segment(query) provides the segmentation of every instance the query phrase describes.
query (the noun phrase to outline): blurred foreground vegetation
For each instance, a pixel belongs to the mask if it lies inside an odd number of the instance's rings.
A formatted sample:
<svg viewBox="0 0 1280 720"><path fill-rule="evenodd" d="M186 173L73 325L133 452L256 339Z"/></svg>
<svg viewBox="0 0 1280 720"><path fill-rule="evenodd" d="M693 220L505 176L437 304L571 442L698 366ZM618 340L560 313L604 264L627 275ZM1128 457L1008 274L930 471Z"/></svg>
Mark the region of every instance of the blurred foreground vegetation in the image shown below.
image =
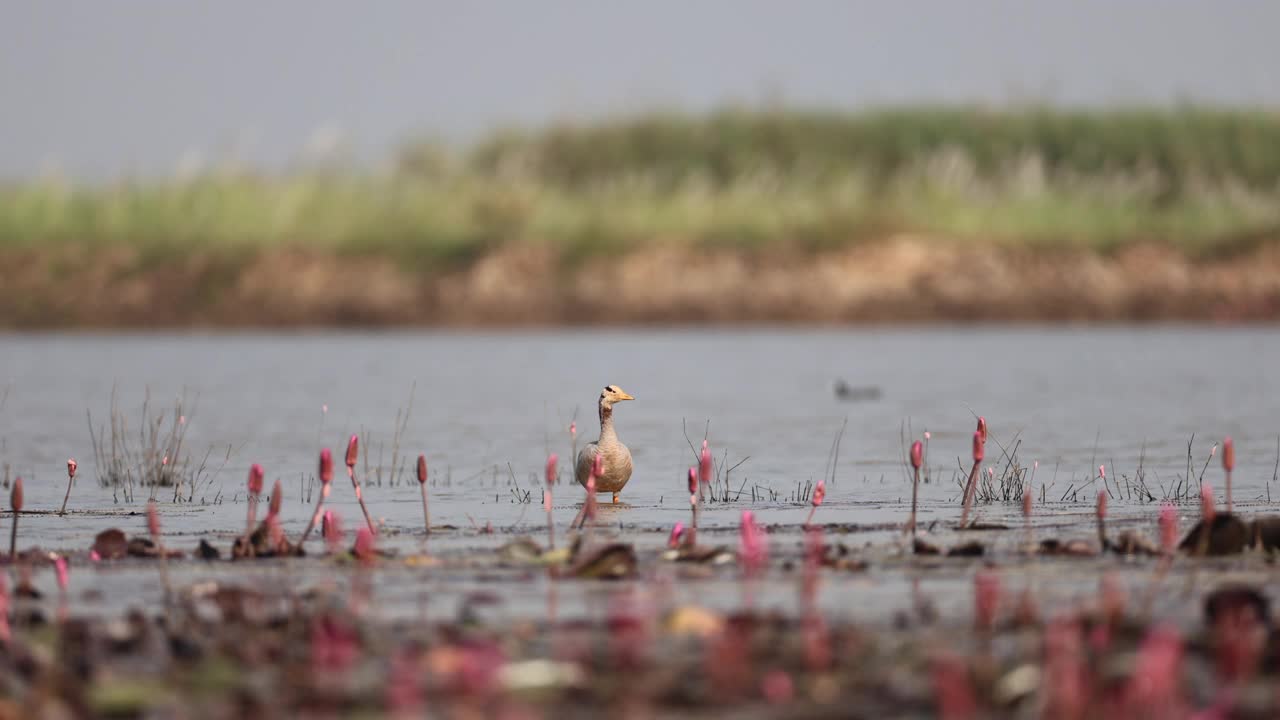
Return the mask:
<svg viewBox="0 0 1280 720"><path fill-rule="evenodd" d="M531 130L498 132L466 149L421 141L403 148L383 172L355 170L338 163L271 176L220 168L181 178L82 185L51 179L0 187L0 249L22 249L62 242L96 248L129 245L166 256L196 250L233 254L289 246L358 254L389 253L427 265L464 262L506 243L550 243L570 258L662 242L707 247L820 249L905 231L964 241L1110 250L1139 240L1168 243L1196 256L1229 252L1275 236L1280 228L1280 113L1254 110L1171 109L1090 111L912 108L859 113L727 110L705 115L658 114Z"/></svg>

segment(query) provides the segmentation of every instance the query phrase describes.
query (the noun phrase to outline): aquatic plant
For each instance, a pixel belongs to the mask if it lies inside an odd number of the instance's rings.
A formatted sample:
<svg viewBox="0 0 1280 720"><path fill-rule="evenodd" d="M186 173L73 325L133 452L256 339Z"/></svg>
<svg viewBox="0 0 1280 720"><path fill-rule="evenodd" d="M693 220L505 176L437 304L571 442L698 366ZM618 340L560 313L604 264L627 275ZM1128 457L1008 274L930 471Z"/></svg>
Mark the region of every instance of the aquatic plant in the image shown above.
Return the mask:
<svg viewBox="0 0 1280 720"><path fill-rule="evenodd" d="M315 526L320 522L324 503L330 494L333 475L333 463L331 449L323 448L320 453L318 464L318 477L321 483L321 490L317 499L317 503L309 522L298 542L299 548L303 547L305 543ZM273 510L271 514L273 518L278 514L277 498L278 492L273 492L272 501ZM275 488L279 489L279 480Z"/></svg>
<svg viewBox="0 0 1280 720"><path fill-rule="evenodd" d="M962 506L961 528L967 527L970 509L981 463L985 455L984 435L985 427L985 421L981 421L979 427L980 429L973 434L972 453L973 462L964 491Z"/></svg>
<svg viewBox="0 0 1280 720"><path fill-rule="evenodd" d="M151 541L155 548L159 562L159 570L167 608L171 595L171 590L167 568L167 553L161 532L161 525L156 500L148 500L146 512L147 527Z"/></svg>
<svg viewBox="0 0 1280 720"><path fill-rule="evenodd" d="M696 537L698 525L699 495L701 485L699 477L699 473L697 469L690 467L687 473L687 482L691 512L691 521L689 533L690 544L696 544Z"/></svg>
<svg viewBox="0 0 1280 720"><path fill-rule="evenodd" d="M77 461L73 458L67 459L67 466L68 482L67 487L61 507L59 511L59 515L65 515L66 507L78 467Z"/></svg>
<svg viewBox="0 0 1280 720"><path fill-rule="evenodd" d="M334 555L341 551L344 537L340 516L330 510L326 510L323 517L321 533L326 546L326 550L329 555Z"/></svg>
<svg viewBox="0 0 1280 720"><path fill-rule="evenodd" d="M1034 537L1031 519L1033 510L1033 494L1029 484L1023 489L1022 500L1022 513L1024 521L1026 540L1026 544L1029 551L1034 551Z"/></svg>
<svg viewBox="0 0 1280 720"><path fill-rule="evenodd" d="M683 522L677 521L673 526L668 536L667 545L667 549L676 549L680 547L683 542L686 530Z"/></svg>
<svg viewBox="0 0 1280 720"><path fill-rule="evenodd" d="M979 631L988 632L993 630L1002 595L1002 587L999 572L992 568L984 568L975 573L973 582L974 594L974 625Z"/></svg>
<svg viewBox="0 0 1280 720"><path fill-rule="evenodd" d="M247 497L247 503L246 536L252 533L256 519L257 507L264 484L264 470L261 465L256 463L251 465L246 483Z"/></svg>
<svg viewBox="0 0 1280 720"><path fill-rule="evenodd" d="M281 481L278 478L274 483L269 502L268 513L268 520L277 520L282 509L283 493ZM332 476L331 461L329 475Z"/></svg>
<svg viewBox="0 0 1280 720"><path fill-rule="evenodd" d="M753 512L745 509L741 515L739 534L739 557L746 578L754 578L764 569L768 559L768 542L767 533L756 523Z"/></svg>
<svg viewBox="0 0 1280 720"><path fill-rule="evenodd" d="M912 497L910 514L906 529L908 534L914 539L916 534L917 501L920 482L921 468L924 462L924 444L920 441L914 441L910 449L909 458L913 473L912 478Z"/></svg>
<svg viewBox="0 0 1280 720"><path fill-rule="evenodd" d="M376 533L376 528L370 516L364 501L361 486L355 472L355 467L359 453L358 444L358 436L353 434L350 439L347 447L345 461L348 475L352 483L355 495L370 531Z"/></svg>
<svg viewBox="0 0 1280 720"><path fill-rule="evenodd" d="M16 552L16 543L18 531L19 517L23 509L24 502L23 481L21 477L16 477L11 487L10 500L12 513L11 534L11 540L9 556L11 563L16 561L17 557Z"/></svg>
<svg viewBox="0 0 1280 720"><path fill-rule="evenodd" d="M1200 494L1200 502L1201 518L1199 524L1199 531L1194 553L1200 556L1206 555L1209 549L1216 512L1215 502L1211 483L1202 483Z"/></svg>
<svg viewBox="0 0 1280 720"><path fill-rule="evenodd" d="M554 551L555 543L555 531L553 513L553 489L558 477L558 456L554 453L550 453L547 459L544 470L544 481L545 485L543 503L547 517L548 549Z"/></svg>
<svg viewBox="0 0 1280 720"><path fill-rule="evenodd" d="M698 468L698 481L699 479L698 492L699 500L705 500L705 489L710 485L713 474L712 470L713 466L712 456L708 446L708 441L704 438L699 455Z"/></svg>
<svg viewBox="0 0 1280 720"><path fill-rule="evenodd" d="M813 517L817 509L823 502L825 498L826 486L825 479L819 479L815 487L811 497L811 507L803 527L807 528L811 525Z"/></svg>
<svg viewBox="0 0 1280 720"><path fill-rule="evenodd" d="M424 519L424 535L430 535L431 532L428 499L428 491L427 487L428 477L428 468L425 454L419 454L416 465L416 477L420 488Z"/></svg>
<svg viewBox="0 0 1280 720"><path fill-rule="evenodd" d="M1108 493L1104 490L1100 490L1097 495L1095 511L1097 532L1099 540L1099 547L1100 551L1106 551L1109 546L1107 539L1105 526L1108 500Z"/></svg>
<svg viewBox="0 0 1280 720"><path fill-rule="evenodd" d="M1231 437L1227 436L1223 441L1223 446L1222 463L1225 474L1225 503L1227 512L1231 513L1233 509L1232 492L1232 475L1235 465L1235 448L1234 443Z"/></svg>
<svg viewBox="0 0 1280 720"><path fill-rule="evenodd" d="M149 488L149 499L155 499L158 488L173 488L173 502L192 502L197 491L213 480L230 459L232 450L230 445L217 468L210 469L213 445L197 460L190 454L186 438L189 417L185 396L178 396L171 410L152 413L150 391L146 392L140 413L138 430L132 430L126 414L120 409L114 387L111 396L109 426L95 427L91 412L86 411L95 461L101 485L122 493L126 501L132 502L135 485Z"/></svg>
<svg viewBox="0 0 1280 720"><path fill-rule="evenodd" d="M377 556L376 543L376 533L371 529L367 527L362 527L357 532L354 547L354 555L360 560L363 565L370 565L375 561Z"/></svg>

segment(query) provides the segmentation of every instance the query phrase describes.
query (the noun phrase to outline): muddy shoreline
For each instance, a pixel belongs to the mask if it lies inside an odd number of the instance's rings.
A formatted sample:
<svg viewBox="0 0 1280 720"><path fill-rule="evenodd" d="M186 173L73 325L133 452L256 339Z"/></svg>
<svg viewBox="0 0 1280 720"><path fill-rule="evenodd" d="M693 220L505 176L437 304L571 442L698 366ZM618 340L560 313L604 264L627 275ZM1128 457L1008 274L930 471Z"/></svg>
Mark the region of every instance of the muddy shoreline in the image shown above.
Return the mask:
<svg viewBox="0 0 1280 720"><path fill-rule="evenodd" d="M124 329L170 327L238 328L335 327L528 327L609 325L975 323L1041 323L1274 322L1280 319L1280 241L1264 242L1226 257L1192 258L1161 244L1134 244L1107 256L1092 251L980 245L916 236L897 236L844 249L819 252L700 250L659 243L625 254L568 262L549 246L530 243L505 245L465 265L444 269L408 265L388 257L350 257L300 248L246 254L191 254L169 258L140 258L136 250L96 250L68 247L0 253L6 265L6 302L0 305L0 327L11 329Z"/></svg>

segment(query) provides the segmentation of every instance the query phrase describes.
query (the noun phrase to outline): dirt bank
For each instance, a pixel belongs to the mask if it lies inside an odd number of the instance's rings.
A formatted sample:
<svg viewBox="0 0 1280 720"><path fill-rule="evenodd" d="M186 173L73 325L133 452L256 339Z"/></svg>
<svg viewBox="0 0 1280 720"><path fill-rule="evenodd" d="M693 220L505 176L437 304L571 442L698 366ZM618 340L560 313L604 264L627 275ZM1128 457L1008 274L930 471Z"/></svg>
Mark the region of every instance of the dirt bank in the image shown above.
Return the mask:
<svg viewBox="0 0 1280 720"><path fill-rule="evenodd" d="M542 245L522 244L503 247L464 267L446 271L405 267L388 258L352 258L293 249L235 257L213 255L142 261L128 251L97 251L90 258L70 249L6 254L0 325L10 328L276 327L301 326L529 326L575 324L747 323L1032 322L1274 321L1280 318L1280 242L1264 243L1245 253L1213 260L1194 260L1156 244L1134 246L1107 257L1093 252L963 245L938 239L902 236L821 254L734 251L698 252L661 244L617 258L593 258L571 266Z"/></svg>

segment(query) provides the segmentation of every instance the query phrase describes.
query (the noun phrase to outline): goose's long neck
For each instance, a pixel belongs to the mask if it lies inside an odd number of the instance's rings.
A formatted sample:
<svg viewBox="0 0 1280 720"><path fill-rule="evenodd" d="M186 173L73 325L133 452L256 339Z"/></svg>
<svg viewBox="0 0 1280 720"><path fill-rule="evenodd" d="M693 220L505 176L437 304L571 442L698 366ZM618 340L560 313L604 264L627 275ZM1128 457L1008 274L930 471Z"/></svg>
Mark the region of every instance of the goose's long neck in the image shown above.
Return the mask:
<svg viewBox="0 0 1280 720"><path fill-rule="evenodd" d="M610 445L617 442L617 435L613 425L612 414L612 407L610 403L602 401L599 406L600 434L599 445Z"/></svg>

